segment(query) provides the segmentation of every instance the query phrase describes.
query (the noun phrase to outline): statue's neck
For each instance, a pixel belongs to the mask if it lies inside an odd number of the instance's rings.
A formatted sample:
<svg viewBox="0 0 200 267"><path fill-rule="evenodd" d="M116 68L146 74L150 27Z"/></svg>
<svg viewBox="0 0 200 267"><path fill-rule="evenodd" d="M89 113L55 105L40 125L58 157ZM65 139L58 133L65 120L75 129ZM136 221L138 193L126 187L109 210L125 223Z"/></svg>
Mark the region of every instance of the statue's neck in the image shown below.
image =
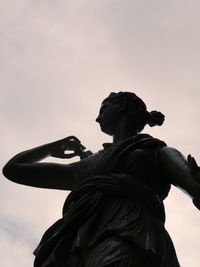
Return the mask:
<svg viewBox="0 0 200 267"><path fill-rule="evenodd" d="M138 134L138 131L134 129L130 129L130 126L126 127L125 126L123 127L119 127L115 132L113 135L113 143L126 139L132 136L134 136Z"/></svg>

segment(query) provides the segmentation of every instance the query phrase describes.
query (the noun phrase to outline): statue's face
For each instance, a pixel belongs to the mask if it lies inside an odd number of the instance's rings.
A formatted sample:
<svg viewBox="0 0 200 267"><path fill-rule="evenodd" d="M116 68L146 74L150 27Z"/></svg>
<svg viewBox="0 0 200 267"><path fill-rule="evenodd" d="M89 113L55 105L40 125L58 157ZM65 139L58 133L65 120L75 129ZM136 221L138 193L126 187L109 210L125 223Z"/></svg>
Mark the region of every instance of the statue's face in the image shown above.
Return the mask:
<svg viewBox="0 0 200 267"><path fill-rule="evenodd" d="M114 134L117 127L119 127L120 119L122 114L121 113L120 108L120 104L118 104L114 103L107 101L102 104L100 109L99 114L96 120L100 125L102 131L107 134L112 135Z"/></svg>

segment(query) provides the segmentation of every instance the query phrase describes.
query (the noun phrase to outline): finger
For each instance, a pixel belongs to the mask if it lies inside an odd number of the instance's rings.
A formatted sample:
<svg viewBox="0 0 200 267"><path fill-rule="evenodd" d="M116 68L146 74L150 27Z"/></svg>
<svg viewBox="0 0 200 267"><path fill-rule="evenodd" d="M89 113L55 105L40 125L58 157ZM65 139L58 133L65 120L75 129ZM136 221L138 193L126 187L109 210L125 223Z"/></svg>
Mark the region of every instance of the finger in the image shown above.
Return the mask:
<svg viewBox="0 0 200 267"><path fill-rule="evenodd" d="M191 157L190 153L187 157L188 165L191 170Z"/></svg>
<svg viewBox="0 0 200 267"><path fill-rule="evenodd" d="M73 148L75 141L73 140L64 140L63 147L64 152L66 150L73 150Z"/></svg>
<svg viewBox="0 0 200 267"><path fill-rule="evenodd" d="M51 156L57 158L64 158L64 154L60 153L52 153Z"/></svg>
<svg viewBox="0 0 200 267"><path fill-rule="evenodd" d="M68 137L64 139L63 142L64 144L68 146L72 144L76 144L80 145L80 141L77 139L69 137Z"/></svg>
<svg viewBox="0 0 200 267"><path fill-rule="evenodd" d="M191 162L192 166L195 170L199 170L199 166L197 165L196 161L192 156Z"/></svg>
<svg viewBox="0 0 200 267"><path fill-rule="evenodd" d="M191 160L191 155L190 153L187 157L188 162L192 161Z"/></svg>
<svg viewBox="0 0 200 267"><path fill-rule="evenodd" d="M77 137L73 136L69 136L65 138L67 142L68 141L72 141L72 140L77 142L80 143L81 143L79 139Z"/></svg>
<svg viewBox="0 0 200 267"><path fill-rule="evenodd" d="M74 150L74 148L78 145L74 143L76 142L74 141L69 141L63 145L63 147L64 151L69 150Z"/></svg>
<svg viewBox="0 0 200 267"><path fill-rule="evenodd" d="M192 168L197 169L195 170L199 169L199 167L196 162L195 158L193 157L189 154L187 158L189 166Z"/></svg>
<svg viewBox="0 0 200 267"><path fill-rule="evenodd" d="M74 141L79 142L77 141L81 142L74 136L69 136L61 140L64 147L68 147L71 142L76 142Z"/></svg>
<svg viewBox="0 0 200 267"><path fill-rule="evenodd" d="M67 159L77 156L75 153L68 153L70 154L65 154L64 153L63 158Z"/></svg>
<svg viewBox="0 0 200 267"><path fill-rule="evenodd" d="M70 141L65 145L66 149L71 150L83 150L87 148L85 147L80 143L75 142L77 141Z"/></svg>
<svg viewBox="0 0 200 267"><path fill-rule="evenodd" d="M81 144L80 145L79 144L80 148L84 150L85 149L87 148Z"/></svg>

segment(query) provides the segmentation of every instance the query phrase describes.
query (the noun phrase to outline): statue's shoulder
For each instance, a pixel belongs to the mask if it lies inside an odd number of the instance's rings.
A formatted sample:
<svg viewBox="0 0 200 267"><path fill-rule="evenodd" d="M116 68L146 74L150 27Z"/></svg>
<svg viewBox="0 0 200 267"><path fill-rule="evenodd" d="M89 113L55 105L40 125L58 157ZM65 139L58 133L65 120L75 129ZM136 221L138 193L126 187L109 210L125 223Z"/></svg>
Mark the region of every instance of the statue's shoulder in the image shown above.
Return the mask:
<svg viewBox="0 0 200 267"><path fill-rule="evenodd" d="M139 134L136 136L134 141L136 142L140 142L141 146L145 148L150 147L158 148L163 147L168 145L163 141L148 134L144 134L146 133L142 134Z"/></svg>

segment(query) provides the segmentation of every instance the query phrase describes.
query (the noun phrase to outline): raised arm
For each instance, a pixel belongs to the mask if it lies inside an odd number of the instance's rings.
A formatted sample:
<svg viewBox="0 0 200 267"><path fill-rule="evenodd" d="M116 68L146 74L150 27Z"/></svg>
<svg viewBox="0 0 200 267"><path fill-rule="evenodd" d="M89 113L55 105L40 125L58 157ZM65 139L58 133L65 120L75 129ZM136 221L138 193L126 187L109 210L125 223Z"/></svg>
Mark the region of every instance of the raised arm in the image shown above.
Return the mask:
<svg viewBox="0 0 200 267"><path fill-rule="evenodd" d="M195 198L199 198L200 200L200 173L199 168L196 163L194 159L189 155L187 159L177 150L173 148L169 147L163 147L159 152L161 163L167 176L172 184L182 189L187 193L194 199Z"/></svg>
<svg viewBox="0 0 200 267"><path fill-rule="evenodd" d="M77 163L68 164L46 163L41 163L40 161L45 158L51 156L59 158L69 158L77 155L75 152L70 154L65 154L66 149L77 150L77 144L75 141L74 137L69 137L47 144L25 151L20 153L15 156L5 165L3 169L3 173L5 177L12 181L20 184L43 188L57 189L68 190L72 190L77 181L82 178L77 176L77 168L75 168Z"/></svg>

